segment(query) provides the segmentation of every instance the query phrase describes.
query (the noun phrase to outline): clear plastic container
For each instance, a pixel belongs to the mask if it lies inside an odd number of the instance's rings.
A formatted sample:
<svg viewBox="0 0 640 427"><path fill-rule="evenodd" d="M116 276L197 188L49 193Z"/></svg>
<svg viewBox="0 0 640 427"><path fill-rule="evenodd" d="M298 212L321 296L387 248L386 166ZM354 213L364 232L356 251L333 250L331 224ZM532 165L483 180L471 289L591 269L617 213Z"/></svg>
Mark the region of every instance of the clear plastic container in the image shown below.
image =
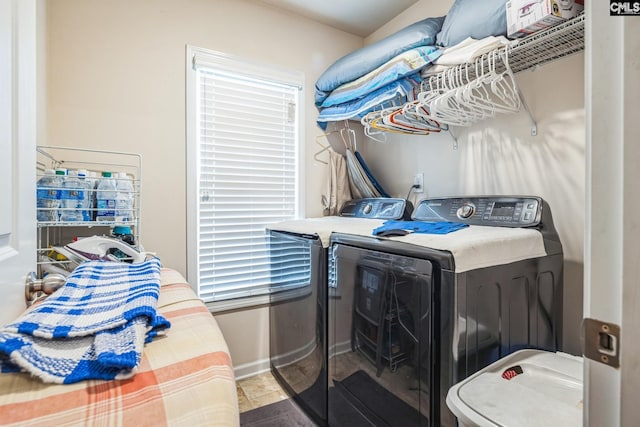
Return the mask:
<svg viewBox="0 0 640 427"><path fill-rule="evenodd" d="M111 172L106 171L102 173L102 178L98 184L96 193L97 193L97 210L96 221L115 221L116 217L117 189L115 179L113 179Z"/></svg>
<svg viewBox="0 0 640 427"><path fill-rule="evenodd" d="M58 221L58 209L60 201L60 189L62 185L62 180L60 176L56 174L53 169L46 169L43 176L37 181L37 220L43 222L53 222Z"/></svg>
<svg viewBox="0 0 640 427"><path fill-rule="evenodd" d="M60 221L64 222L83 221L82 213L83 201L85 195L85 190L82 183L78 178L78 172L74 170L69 170L66 178L63 183L61 193L61 200Z"/></svg>
<svg viewBox="0 0 640 427"><path fill-rule="evenodd" d="M116 186L118 191L116 209L116 215L121 221L126 222L133 220L134 188L130 177L125 173L122 172L118 174Z"/></svg>
<svg viewBox="0 0 640 427"><path fill-rule="evenodd" d="M79 169L77 172L79 182L80 182L83 193L82 197L79 201L80 215L82 221L92 221L91 200L93 192L93 185L91 180L89 176L89 172L84 169Z"/></svg>

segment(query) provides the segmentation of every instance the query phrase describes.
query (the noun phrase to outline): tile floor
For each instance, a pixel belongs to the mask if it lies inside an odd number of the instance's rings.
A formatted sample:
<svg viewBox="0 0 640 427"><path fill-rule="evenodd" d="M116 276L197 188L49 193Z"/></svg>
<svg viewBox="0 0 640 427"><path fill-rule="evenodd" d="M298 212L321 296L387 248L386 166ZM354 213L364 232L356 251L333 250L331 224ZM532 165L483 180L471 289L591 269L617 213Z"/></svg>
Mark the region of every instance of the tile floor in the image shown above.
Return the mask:
<svg viewBox="0 0 640 427"><path fill-rule="evenodd" d="M288 398L287 394L280 386L270 371L237 381L237 390L239 409L240 413L283 400Z"/></svg>
<svg viewBox="0 0 640 427"><path fill-rule="evenodd" d="M335 379L341 380L359 370L365 371L398 397L413 407L419 407L421 398L415 373L409 366L401 366L393 373L387 365L379 378L377 377L375 366L358 352L346 352L329 361L333 371ZM281 387L270 371L237 381L237 391L240 413L283 400L288 399L288 395ZM295 384L297 389L304 389L310 386L309 382L316 378L309 372L317 372L313 365L318 363L317 357L312 356L281 369L281 373L290 384ZM422 405L426 404L423 400ZM423 386L423 390L427 389Z"/></svg>

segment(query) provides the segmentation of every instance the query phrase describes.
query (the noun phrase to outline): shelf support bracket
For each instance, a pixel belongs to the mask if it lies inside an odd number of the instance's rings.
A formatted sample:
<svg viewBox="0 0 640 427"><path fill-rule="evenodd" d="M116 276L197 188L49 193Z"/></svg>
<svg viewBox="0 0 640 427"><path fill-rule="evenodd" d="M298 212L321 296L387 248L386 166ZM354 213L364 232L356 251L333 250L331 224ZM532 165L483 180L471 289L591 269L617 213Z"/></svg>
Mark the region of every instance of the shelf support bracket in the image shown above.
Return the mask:
<svg viewBox="0 0 640 427"><path fill-rule="evenodd" d="M531 136L537 136L537 124L535 119L529 108L521 91L519 87L516 89L518 90L518 94L521 100L522 105L527 113L530 119L531 123Z"/></svg>
<svg viewBox="0 0 640 427"><path fill-rule="evenodd" d="M453 148L454 150L458 150L458 139L457 137L453 132L452 128L449 124L448 129L448 130L453 140Z"/></svg>

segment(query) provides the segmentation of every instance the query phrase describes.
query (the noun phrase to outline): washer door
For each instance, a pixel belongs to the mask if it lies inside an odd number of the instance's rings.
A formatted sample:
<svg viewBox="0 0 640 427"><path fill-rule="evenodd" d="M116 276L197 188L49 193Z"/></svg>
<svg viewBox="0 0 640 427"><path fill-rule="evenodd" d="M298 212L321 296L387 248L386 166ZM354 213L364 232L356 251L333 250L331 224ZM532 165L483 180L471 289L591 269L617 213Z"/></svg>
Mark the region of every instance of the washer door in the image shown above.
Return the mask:
<svg viewBox="0 0 640 427"><path fill-rule="evenodd" d="M432 280L432 263L427 260L392 254L335 243L330 249L329 312L328 316L329 352L329 423L337 425L356 425L359 420L350 408L357 408L357 412L371 425L428 425L431 373Z"/></svg>

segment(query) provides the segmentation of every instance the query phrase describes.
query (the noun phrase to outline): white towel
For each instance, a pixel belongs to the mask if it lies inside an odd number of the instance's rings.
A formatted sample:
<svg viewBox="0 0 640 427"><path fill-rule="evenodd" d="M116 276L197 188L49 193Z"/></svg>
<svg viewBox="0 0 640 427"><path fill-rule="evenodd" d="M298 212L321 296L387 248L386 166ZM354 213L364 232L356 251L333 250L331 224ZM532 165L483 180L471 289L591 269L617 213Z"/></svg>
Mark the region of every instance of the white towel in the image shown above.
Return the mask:
<svg viewBox="0 0 640 427"><path fill-rule="evenodd" d="M509 40L502 36L495 37L491 36L478 40L468 38L454 46L445 49L440 57L432 62L437 65L454 65L467 63L480 56L510 43Z"/></svg>

